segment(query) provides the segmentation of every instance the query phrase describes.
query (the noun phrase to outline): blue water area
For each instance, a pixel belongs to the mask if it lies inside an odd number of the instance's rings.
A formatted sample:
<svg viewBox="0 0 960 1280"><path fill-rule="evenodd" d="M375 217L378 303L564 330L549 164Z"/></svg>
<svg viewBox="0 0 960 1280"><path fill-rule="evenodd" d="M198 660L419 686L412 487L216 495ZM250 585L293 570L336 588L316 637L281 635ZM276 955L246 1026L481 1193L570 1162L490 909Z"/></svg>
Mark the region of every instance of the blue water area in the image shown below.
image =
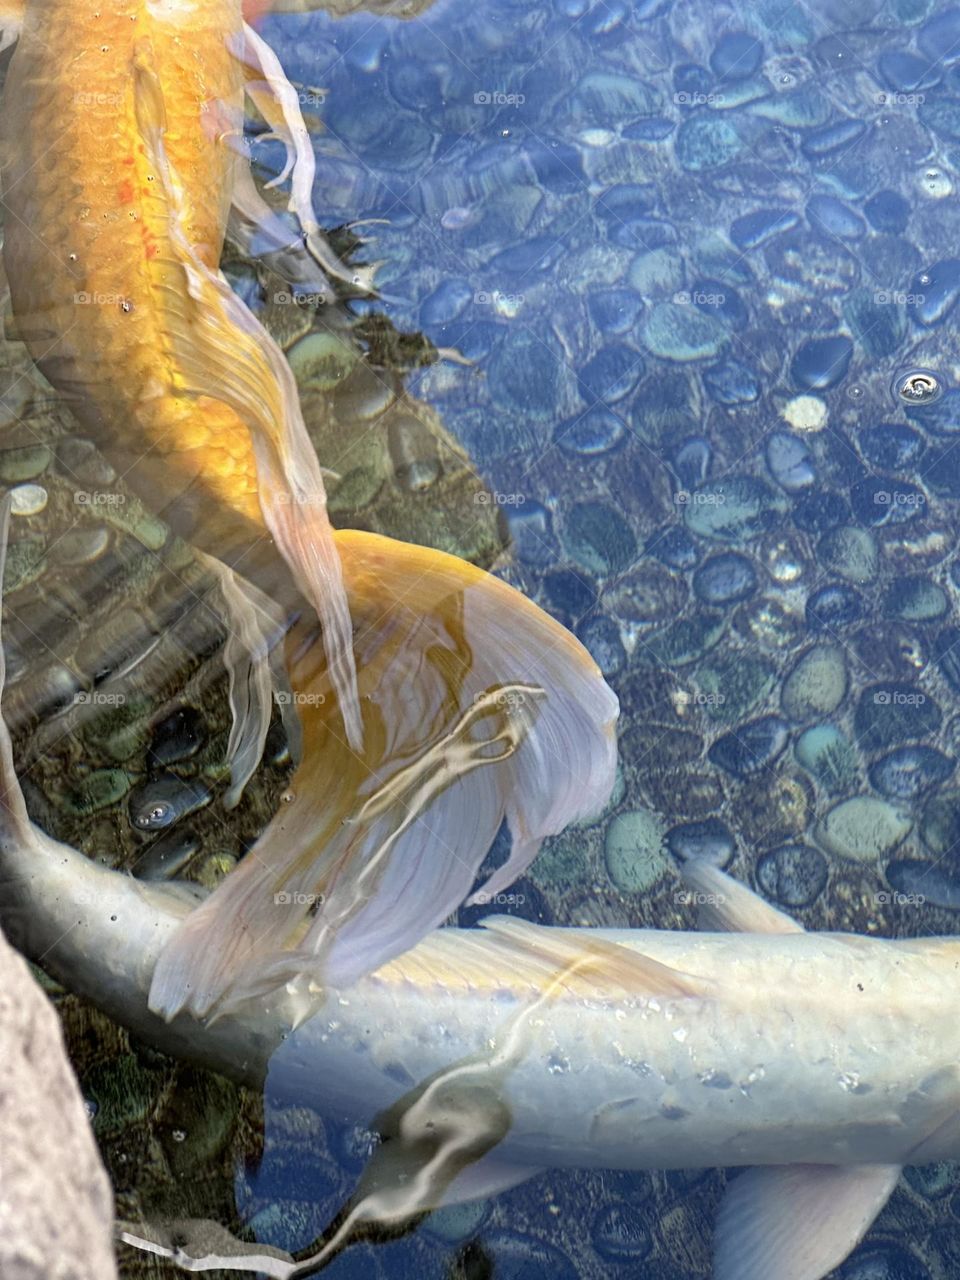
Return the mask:
<svg viewBox="0 0 960 1280"><path fill-rule="evenodd" d="M811 926L907 935L956 931L960 899L958 527L960 366L960 9L930 0L809 0L802 4L650 0L439 0L412 17L313 14L268 17L262 29L296 85L317 143L316 207L325 226L352 225L380 266L378 310L470 362L444 359L413 374L410 389L437 410L505 509L515 554L505 573L582 638L622 700L622 785L595 824L549 842L527 876L527 901L546 922L694 927L673 905L672 857L709 856ZM430 1218L408 1240L345 1254L330 1274L552 1276L705 1277L719 1174L545 1175L480 1207ZM914 1198L909 1255L894 1216L884 1215L840 1273L848 1280L914 1280L955 1273L960 1239L932 1178L918 1172L903 1195ZM321 1216L283 1214L283 1203L304 1204L309 1178L281 1162L260 1171L258 1231L284 1248L309 1244ZM858 796L872 801L852 827L853 855L840 856L835 831ZM252 149L266 170L277 160L269 141Z"/></svg>

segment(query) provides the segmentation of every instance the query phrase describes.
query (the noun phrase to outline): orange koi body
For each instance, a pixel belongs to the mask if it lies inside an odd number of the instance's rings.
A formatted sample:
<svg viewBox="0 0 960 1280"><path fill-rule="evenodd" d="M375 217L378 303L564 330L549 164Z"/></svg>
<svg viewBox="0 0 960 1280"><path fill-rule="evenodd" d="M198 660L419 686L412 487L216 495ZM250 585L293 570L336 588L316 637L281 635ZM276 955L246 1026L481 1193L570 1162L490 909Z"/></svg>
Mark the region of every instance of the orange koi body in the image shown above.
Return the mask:
<svg viewBox="0 0 960 1280"><path fill-rule="evenodd" d="M286 644L290 691L275 695L302 725L303 750L291 797L244 861L186 922L157 965L151 1005L169 1017L184 1007L202 1017L305 976L308 986L348 983L411 946L461 903L505 819L512 835L511 855L484 888L495 895L529 864L543 838L602 806L613 787L616 701L587 652L565 630L504 583L452 556L359 532L333 533L327 520L321 473L303 423L292 375L278 348L217 271L230 207L280 235L245 163L224 141L242 130L243 92L250 93L294 159L291 202L304 233L293 249L312 270L345 271L323 243L309 202L313 159L293 94L273 54L247 25L241 0L27 0L3 103L5 256L15 320L35 360L128 481L198 547L258 581L259 593L222 569L221 587L237 625L227 649L231 677L240 786L256 765L269 719L271 685L261 621L282 591L283 562L319 616L322 648L304 621ZM230 645L262 656L245 668Z"/></svg>

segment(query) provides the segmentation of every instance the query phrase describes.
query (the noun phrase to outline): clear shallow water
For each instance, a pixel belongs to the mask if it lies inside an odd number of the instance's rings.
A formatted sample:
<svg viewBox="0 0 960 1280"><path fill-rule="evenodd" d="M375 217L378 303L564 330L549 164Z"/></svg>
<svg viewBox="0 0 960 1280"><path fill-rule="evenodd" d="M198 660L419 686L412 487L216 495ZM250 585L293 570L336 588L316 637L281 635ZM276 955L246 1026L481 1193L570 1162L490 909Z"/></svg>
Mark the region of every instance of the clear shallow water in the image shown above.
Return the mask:
<svg viewBox="0 0 960 1280"><path fill-rule="evenodd" d="M622 785L601 821L549 843L507 908L548 923L693 925L668 857L696 851L716 858L811 926L910 934L956 931L960 898L960 797L953 760L960 741L956 545L960 493L957 214L960 161L960 13L944 5L862 3L795 5L441 3L409 22L366 15L267 19L263 30L318 121L318 210L325 225L365 220L385 300L366 306L474 362L443 361L410 375L406 385L464 445L511 527L517 557L506 575L582 636L622 699ZM491 1203L434 1216L407 1241L350 1252L330 1268L335 1275L599 1276L640 1269L653 1277L704 1277L722 1174L544 1175ZM95 1063L83 1072L118 1183L131 1160L150 1201L151 1157L173 1177L153 1205L195 1193L206 1159L222 1215L253 1223L258 1238L291 1249L307 1244L336 1212L362 1168L364 1136L294 1114L277 1120L284 1139L259 1162L257 1123L235 1099L183 1077L173 1109L152 1102L150 1148L124 1152L123 1126L142 1122L163 1070L133 1053L121 1072ZM860 1280L950 1275L960 1251L951 1171L913 1172L842 1275ZM897 376L916 368L933 370L943 393L927 407L897 398ZM457 537L469 543L474 489L458 513ZM194 811L184 800L173 829L183 832Z"/></svg>

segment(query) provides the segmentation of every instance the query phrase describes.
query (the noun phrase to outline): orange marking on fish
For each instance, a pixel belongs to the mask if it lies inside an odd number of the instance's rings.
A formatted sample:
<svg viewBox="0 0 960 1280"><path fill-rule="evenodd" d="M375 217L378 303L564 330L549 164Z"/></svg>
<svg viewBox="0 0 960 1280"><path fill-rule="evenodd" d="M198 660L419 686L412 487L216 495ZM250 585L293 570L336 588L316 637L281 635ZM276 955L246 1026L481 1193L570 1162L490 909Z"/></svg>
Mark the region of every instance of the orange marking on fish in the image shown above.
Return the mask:
<svg viewBox="0 0 960 1280"><path fill-rule="evenodd" d="M120 184L118 188L118 199L121 204L130 204L134 199L134 189L132 181L129 178Z"/></svg>

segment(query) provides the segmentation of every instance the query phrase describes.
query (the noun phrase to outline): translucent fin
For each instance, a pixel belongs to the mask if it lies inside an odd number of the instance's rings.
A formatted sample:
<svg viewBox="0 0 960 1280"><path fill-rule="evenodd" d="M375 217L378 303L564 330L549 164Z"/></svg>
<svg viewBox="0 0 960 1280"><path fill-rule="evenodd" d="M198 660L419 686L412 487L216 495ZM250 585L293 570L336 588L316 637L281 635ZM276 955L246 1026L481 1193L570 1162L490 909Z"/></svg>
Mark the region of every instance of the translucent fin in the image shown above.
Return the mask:
<svg viewBox="0 0 960 1280"><path fill-rule="evenodd" d="M242 164L237 166L229 231L230 238L246 256L264 259L271 269L290 283L300 286L314 293L318 302L328 305L335 302L336 296L324 272L306 248L302 237L293 232L281 216L269 207L257 188L248 166Z"/></svg>
<svg viewBox="0 0 960 1280"><path fill-rule="evenodd" d="M286 76L275 52L248 24L244 24L242 44L234 45L234 52L247 65L264 77L262 81L249 80L246 87L248 93L278 138L283 141L287 151L287 161L283 172L268 185L278 185L289 177L291 181L290 211L295 212L303 229L308 250L327 274L367 293L374 292L373 276L376 267L354 267L342 262L333 251L321 230L314 211L312 194L316 171L314 150L300 108L298 95Z"/></svg>
<svg viewBox="0 0 960 1280"><path fill-rule="evenodd" d="M163 145L164 109L162 90L145 50L139 49L135 58L135 92L138 126L162 181L171 209L169 232L175 258L169 265L185 273L186 290L168 290L166 319L183 385L177 388L181 393L210 397L229 404L250 430L256 459L261 510L267 527L297 580L299 588L315 608L323 626L323 641L348 740L354 749L360 748L362 735L350 619L343 584L341 567L326 509L326 497L320 468L302 417L294 377L280 349L222 277L204 264L187 237L183 185L169 162Z"/></svg>
<svg viewBox="0 0 960 1280"><path fill-rule="evenodd" d="M26 0L1 0L0 5L0 53L11 47L19 38L24 18Z"/></svg>
<svg viewBox="0 0 960 1280"><path fill-rule="evenodd" d="M364 755L360 757L344 742L325 696L330 684L321 656L312 648L291 662L290 677L304 729L304 759L290 786L294 797L273 820L246 859L191 917L160 958L151 993L151 1008L169 1018L183 1007L202 1017L291 981L342 988L409 949L461 905L504 819L512 830L511 875L522 872L543 838L599 810L609 797L615 775L617 702L587 652L567 631L505 583L449 555L350 530L338 534L354 618L364 730Z"/></svg>
<svg viewBox="0 0 960 1280"><path fill-rule="evenodd" d="M802 1165L750 1169L730 1182L720 1210L716 1233L714 1277L722 1280L821 1280L844 1260L861 1241L895 1189L900 1175L900 1166L824 1166Z"/></svg>
<svg viewBox="0 0 960 1280"><path fill-rule="evenodd" d="M712 864L699 860L692 860L682 867L681 873L685 882L697 896L699 907L698 928L707 931L784 934L805 932L802 925L761 898L747 886L731 877Z"/></svg>
<svg viewBox="0 0 960 1280"><path fill-rule="evenodd" d="M228 809L235 807L261 759L272 715L275 691L284 692L282 641L286 630L283 614L264 594L214 557L197 553L218 582L229 624L223 659L229 676L229 699L232 715L232 726L225 756L231 771L231 785L224 802ZM282 696L278 700L281 706L286 705Z"/></svg>

